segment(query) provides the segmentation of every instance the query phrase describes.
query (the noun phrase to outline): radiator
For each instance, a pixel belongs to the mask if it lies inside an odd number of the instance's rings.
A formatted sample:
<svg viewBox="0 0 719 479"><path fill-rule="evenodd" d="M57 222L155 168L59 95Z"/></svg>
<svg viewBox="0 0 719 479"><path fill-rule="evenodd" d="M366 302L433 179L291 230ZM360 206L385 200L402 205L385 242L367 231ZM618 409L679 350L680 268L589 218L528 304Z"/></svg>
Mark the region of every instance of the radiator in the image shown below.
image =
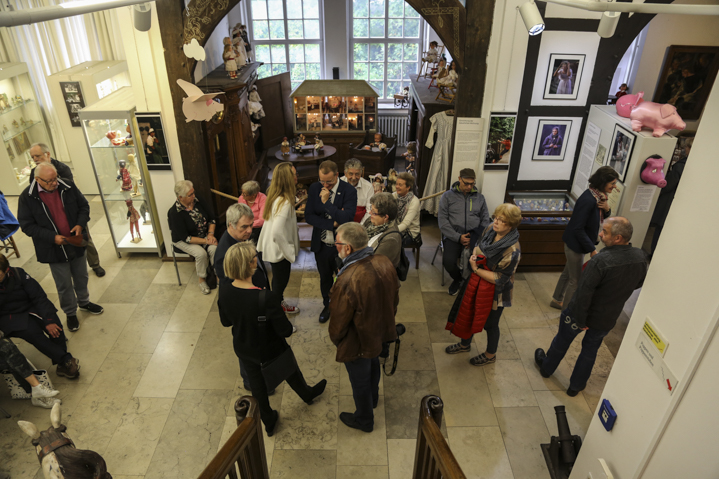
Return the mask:
<svg viewBox="0 0 719 479"><path fill-rule="evenodd" d="M397 146L406 146L407 115L387 114L383 114L381 110L378 116L378 132L381 132L384 136L393 137L397 136Z"/></svg>

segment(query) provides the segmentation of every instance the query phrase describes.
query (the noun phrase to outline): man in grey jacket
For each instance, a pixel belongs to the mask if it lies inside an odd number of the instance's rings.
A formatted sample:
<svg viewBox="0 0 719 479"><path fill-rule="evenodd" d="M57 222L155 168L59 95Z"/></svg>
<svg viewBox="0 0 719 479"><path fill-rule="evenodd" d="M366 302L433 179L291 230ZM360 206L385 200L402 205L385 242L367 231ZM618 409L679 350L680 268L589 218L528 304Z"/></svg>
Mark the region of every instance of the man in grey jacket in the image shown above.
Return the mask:
<svg viewBox="0 0 719 479"><path fill-rule="evenodd" d="M540 348L535 351L535 360L543 377L549 378L556 369L576 336L585 331L581 351L575 365L567 392L568 396L575 396L585 388L604 337L613 329L625 303L634 291L642 286L648 269L647 257L645 252L629 243L634 229L628 219L621 217L610 217L605 220L599 236L605 247L588 262L569 305L561 314L558 332L546 353Z"/></svg>
<svg viewBox="0 0 719 479"><path fill-rule="evenodd" d="M485 198L476 188L476 175L473 169L465 168L460 171L458 181L453 184L451 188L442 195L439 206L438 220L443 239L444 250L443 255L443 265L452 279L452 283L449 288L448 293L453 296L458 293L462 277L461 271L457 263L465 248L470 248L481 236L482 231L491 223Z"/></svg>

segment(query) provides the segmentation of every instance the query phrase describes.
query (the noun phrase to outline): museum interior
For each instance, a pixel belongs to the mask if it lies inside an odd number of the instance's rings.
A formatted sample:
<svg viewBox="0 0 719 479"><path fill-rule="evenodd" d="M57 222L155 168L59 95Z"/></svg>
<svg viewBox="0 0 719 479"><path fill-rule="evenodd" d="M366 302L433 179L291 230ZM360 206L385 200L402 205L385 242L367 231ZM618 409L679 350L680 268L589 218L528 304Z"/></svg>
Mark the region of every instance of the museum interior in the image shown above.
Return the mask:
<svg viewBox="0 0 719 479"><path fill-rule="evenodd" d="M106 0L7 0L0 5L0 122L5 148L0 148L0 375L0 478L427 478L542 479L719 477L719 416L711 399L719 390L713 377L719 360L719 294L708 272L719 269L719 254L711 245L719 233L714 194L719 174L719 90L713 90L719 66L719 4L712 0L617 2L575 0ZM273 289L273 335L287 347L291 365L275 387L273 365L261 341L250 346L266 359L239 361L243 327L263 330L265 303L219 301L221 295L259 286ZM394 262L389 290L399 284L391 339L358 326L389 291L369 280L348 294L349 272L373 267ZM349 362L341 357L342 345L365 334L386 346L377 370L376 351ZM291 369L322 390L313 400L302 400ZM379 254L381 238L395 228L398 260ZM363 225L370 247L349 244L352 221ZM229 272L237 252L251 252L247 268ZM494 291L493 305L481 313L479 287ZM259 260L259 269L244 288L239 274ZM354 304L346 327L338 319L345 304ZM466 313L474 335L457 332ZM279 413L271 427L263 406ZM373 411L366 403L372 374ZM594 327L603 314L611 326Z"/></svg>

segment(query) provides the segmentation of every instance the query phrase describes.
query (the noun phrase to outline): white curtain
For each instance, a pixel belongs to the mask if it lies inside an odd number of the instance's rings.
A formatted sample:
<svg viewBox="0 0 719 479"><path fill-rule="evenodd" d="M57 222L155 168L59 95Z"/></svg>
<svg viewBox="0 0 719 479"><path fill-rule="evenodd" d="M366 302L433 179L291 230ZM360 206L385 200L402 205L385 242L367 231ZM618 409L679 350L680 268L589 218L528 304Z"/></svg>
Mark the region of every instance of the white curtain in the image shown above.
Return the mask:
<svg viewBox="0 0 719 479"><path fill-rule="evenodd" d="M23 62L28 65L30 76L37 91L39 103L43 111L53 146L54 158L64 162L69 162L68 146L61 132L58 111L52 103L46 77L87 61L124 60L125 56L116 14L114 9L102 12L15 27L0 28L0 62ZM7 0L0 5L5 12L10 4L15 11L56 5L65 2L50 0ZM80 146L72 144L73 149Z"/></svg>

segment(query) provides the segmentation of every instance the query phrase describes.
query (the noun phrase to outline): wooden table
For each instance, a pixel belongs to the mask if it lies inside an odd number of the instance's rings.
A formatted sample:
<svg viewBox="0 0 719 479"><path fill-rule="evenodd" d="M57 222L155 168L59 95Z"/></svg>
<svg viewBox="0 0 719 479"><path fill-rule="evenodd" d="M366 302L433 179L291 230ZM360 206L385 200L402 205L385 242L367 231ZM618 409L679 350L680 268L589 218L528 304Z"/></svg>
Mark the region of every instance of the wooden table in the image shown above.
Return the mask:
<svg viewBox="0 0 719 479"><path fill-rule="evenodd" d="M302 163L323 161L330 158L336 154L336 148L332 146L324 146L321 151L316 151L312 145L308 145L311 150L304 154L296 154L292 149L288 155L282 155L281 149L275 152L275 158L281 161L289 161L293 163Z"/></svg>
<svg viewBox="0 0 719 479"><path fill-rule="evenodd" d="M319 166L322 161L332 158L336 153L336 147L325 145L322 151L308 153L304 155L298 155L292 152L288 155L282 155L279 146L271 148L268 152L268 157L272 155L274 150L274 159L268 160L268 165L270 169L267 179L271 181L274 168L279 164L283 162L291 162L297 171L298 177L298 182L308 184L318 179L319 175Z"/></svg>

